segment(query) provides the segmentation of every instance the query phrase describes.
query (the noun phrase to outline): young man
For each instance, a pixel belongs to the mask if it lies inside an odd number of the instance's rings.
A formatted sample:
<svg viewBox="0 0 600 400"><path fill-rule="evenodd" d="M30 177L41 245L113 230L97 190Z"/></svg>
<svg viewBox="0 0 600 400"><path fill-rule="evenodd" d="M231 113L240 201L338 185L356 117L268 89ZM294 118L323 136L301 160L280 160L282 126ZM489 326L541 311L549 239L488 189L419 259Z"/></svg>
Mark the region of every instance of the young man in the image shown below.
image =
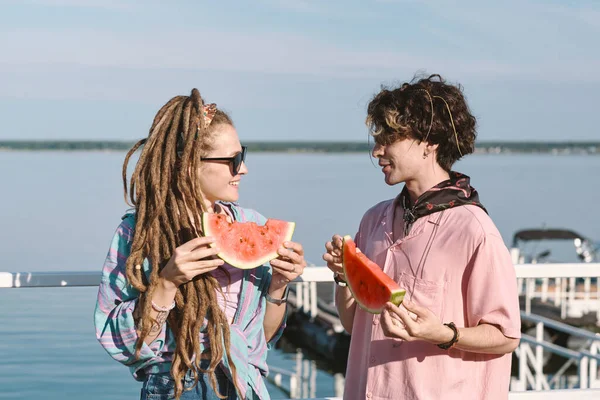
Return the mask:
<svg viewBox="0 0 600 400"><path fill-rule="evenodd" d="M518 346L520 335L520 319L515 271L507 248L467 176L451 170L452 165L463 156L473 152L476 133L476 120L470 112L460 88L446 83L441 77L434 75L390 90L384 89L372 99L368 107L367 123L375 140L373 156L377 158L387 185L405 184L397 198L379 203L365 213L355 240L360 249L406 290L405 300L399 308L389 302L381 315L370 314L358 307L345 283L341 262L341 236L335 235L326 245L327 252L322 256L338 282L336 304L342 324L352 334L344 399L507 399L510 379L511 353Z"/></svg>

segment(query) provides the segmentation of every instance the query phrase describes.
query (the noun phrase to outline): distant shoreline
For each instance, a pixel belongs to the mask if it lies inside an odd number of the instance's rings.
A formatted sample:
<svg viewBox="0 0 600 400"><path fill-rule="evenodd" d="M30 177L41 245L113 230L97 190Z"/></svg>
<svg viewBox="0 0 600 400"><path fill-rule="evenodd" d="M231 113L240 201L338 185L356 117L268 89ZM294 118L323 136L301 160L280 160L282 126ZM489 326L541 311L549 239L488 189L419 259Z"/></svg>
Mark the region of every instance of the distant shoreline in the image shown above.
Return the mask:
<svg viewBox="0 0 600 400"><path fill-rule="evenodd" d="M483 154L528 153L553 154L585 154L600 155L600 142L504 142L490 141L477 143L475 153ZM41 141L31 140L0 140L0 151L92 151L117 152L128 151L135 142L131 141L86 141L64 140ZM364 153L370 150L369 144L365 142L319 142L297 141L281 142L265 141L243 142L251 152L280 153Z"/></svg>

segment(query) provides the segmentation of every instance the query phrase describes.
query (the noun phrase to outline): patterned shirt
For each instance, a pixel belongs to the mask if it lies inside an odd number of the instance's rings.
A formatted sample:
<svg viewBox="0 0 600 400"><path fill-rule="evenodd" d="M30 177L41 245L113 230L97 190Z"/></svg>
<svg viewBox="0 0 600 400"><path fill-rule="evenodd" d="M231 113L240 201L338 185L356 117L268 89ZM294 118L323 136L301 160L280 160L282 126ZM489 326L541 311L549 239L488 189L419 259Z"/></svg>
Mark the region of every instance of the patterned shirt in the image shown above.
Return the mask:
<svg viewBox="0 0 600 400"><path fill-rule="evenodd" d="M116 231L104 264L95 312L96 338L112 358L128 366L135 379L141 381L145 380L148 374L169 372L176 345L174 335L166 323L158 336L150 345L143 344L139 358L135 359L135 344L138 338L133 317L133 313L140 293L127 282L126 273L126 260L130 253L135 224L135 214L126 214ZM265 296L269 287L272 274L271 265L267 263L254 269L245 270L237 309L233 323L230 327L230 348L231 360L223 358L222 366L231 379L229 363L233 361L237 371L238 385L244 398L250 387L263 400L270 398L262 378L268 374L267 357L267 350L272 348L283 332L285 325L285 318L278 330L270 341L266 342L263 325L266 308ZM267 219L253 210L241 208L236 203L226 203L232 210L236 221L245 222L254 222L263 226ZM200 335L201 351L209 347L208 336L201 330ZM147 258L143 263L143 270L149 278L150 266Z"/></svg>

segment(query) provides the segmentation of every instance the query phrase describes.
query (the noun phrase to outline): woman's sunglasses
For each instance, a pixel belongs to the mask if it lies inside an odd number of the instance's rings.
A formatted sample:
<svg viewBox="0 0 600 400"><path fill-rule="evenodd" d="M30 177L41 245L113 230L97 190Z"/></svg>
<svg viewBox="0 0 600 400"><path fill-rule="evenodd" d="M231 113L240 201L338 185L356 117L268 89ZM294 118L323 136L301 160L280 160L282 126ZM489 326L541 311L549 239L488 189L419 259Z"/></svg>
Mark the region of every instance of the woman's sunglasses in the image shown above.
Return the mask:
<svg viewBox="0 0 600 400"><path fill-rule="evenodd" d="M247 146L242 146L242 151L231 157L220 157L214 158L210 157L202 157L201 160L204 161L225 161L231 164L233 170L233 174L236 175L238 174L242 164L245 160L247 148Z"/></svg>

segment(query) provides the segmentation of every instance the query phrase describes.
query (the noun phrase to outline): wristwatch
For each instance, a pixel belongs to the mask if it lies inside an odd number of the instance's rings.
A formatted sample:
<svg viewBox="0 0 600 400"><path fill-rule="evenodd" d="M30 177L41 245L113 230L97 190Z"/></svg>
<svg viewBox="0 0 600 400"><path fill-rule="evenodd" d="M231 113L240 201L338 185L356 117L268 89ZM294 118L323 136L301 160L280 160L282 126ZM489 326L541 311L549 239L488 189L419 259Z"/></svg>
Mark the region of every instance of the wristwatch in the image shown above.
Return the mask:
<svg viewBox="0 0 600 400"><path fill-rule="evenodd" d="M334 276L334 281L337 285L341 287L346 287L348 283L340 278L338 273L335 273Z"/></svg>
<svg viewBox="0 0 600 400"><path fill-rule="evenodd" d="M289 290L289 284L285 289L283 295L281 299L275 299L268 294L268 291L265 295L266 301L267 301L273 304L280 305L286 303L287 303L287 299Z"/></svg>

